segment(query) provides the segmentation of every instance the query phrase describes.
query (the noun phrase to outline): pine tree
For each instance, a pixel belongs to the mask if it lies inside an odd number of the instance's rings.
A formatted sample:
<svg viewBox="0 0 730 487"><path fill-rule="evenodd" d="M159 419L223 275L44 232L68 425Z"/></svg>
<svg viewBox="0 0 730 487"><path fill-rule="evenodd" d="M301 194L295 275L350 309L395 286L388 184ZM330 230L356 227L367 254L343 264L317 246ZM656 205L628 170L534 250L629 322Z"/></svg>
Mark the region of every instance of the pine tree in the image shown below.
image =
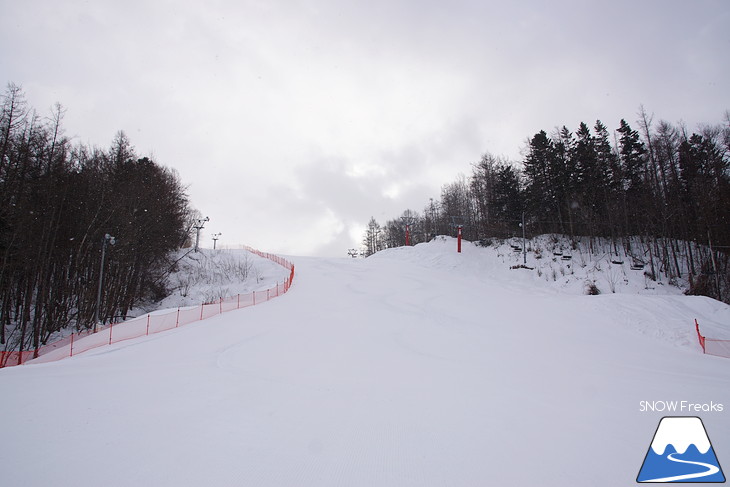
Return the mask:
<svg viewBox="0 0 730 487"><path fill-rule="evenodd" d="M594 144L596 156L596 162L595 185L594 190L600 202L596 202L604 221L603 234L610 234L614 241L617 236L616 225L616 215L618 211L620 199L619 194L612 185L612 181L620 180L621 174L619 160L612 147L609 137L608 128L598 119L594 127Z"/></svg>
<svg viewBox="0 0 730 487"><path fill-rule="evenodd" d="M545 131L540 131L529 142L528 153L523 164L526 183L525 193L527 209L529 213L541 220L550 222L542 227L542 231L564 232L561 208L567 188L564 187L564 179L559 176L565 171L561 166L557 151L554 143L547 135ZM558 187L558 182L563 183Z"/></svg>
<svg viewBox="0 0 730 487"><path fill-rule="evenodd" d="M518 175L513 166L505 163L497 168L494 190L493 210L494 218L500 222L500 226L505 234L513 234L518 228L518 224L521 219L521 215L524 210L524 203Z"/></svg>
<svg viewBox="0 0 730 487"><path fill-rule="evenodd" d="M626 190L631 191L637 191L642 188L643 182L646 149L643 143L640 139L638 132L632 129L626 121L622 118L618 132L622 135L619 139L619 151L622 167L622 172Z"/></svg>
<svg viewBox="0 0 730 487"><path fill-rule="evenodd" d="M624 196L623 206L625 234L639 234L646 233L648 226L651 222L646 219L649 195L648 189L644 184L646 157L646 150L644 145L641 141L638 132L632 129L623 118L617 131L621 135L619 139L619 148Z"/></svg>

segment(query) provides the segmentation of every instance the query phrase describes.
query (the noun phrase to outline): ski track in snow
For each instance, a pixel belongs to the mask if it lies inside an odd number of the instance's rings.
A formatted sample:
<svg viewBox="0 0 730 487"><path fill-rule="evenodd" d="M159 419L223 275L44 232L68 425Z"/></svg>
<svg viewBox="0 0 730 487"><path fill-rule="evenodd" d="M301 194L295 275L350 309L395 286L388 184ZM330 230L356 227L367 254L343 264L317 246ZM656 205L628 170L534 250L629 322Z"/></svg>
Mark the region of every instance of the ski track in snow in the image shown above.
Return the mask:
<svg viewBox="0 0 730 487"><path fill-rule="evenodd" d="M0 416L6 420L0 454L4 482L8 485L125 486L129 485L374 486L592 485L607 486L631 483L661 413L639 413L639 401L673 399L730 404L730 360L703 355L683 339L683 326L692 330L695 313L717 314L717 302L682 296L568 296L546 290L484 258L470 245L458 256L447 242L389 251L364 260L292 258L298 273L287 295L262 305L223 314L167 333L129 341L62 361L0 370ZM730 423L725 412L702 416L720 452L730 451Z"/></svg>

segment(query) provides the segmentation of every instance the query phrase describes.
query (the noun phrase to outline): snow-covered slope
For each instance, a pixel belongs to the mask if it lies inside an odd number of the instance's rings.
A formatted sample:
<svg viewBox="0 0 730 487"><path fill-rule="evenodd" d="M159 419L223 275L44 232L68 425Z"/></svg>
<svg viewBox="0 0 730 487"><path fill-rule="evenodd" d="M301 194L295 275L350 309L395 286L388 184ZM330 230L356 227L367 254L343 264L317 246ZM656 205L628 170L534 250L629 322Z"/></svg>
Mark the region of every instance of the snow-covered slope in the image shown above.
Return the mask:
<svg viewBox="0 0 730 487"><path fill-rule="evenodd" d="M389 258L394 254L400 259L448 272L450 276L459 279L476 279L480 285L491 284L523 294L554 296L558 299L569 299L586 294L586 282L594 282L601 291L601 295L591 297L580 302L613 304L620 300L625 318L620 321L639 333L645 333L677 346L688 346L694 349L697 345L697 337L694 328L688 325L687 316L692 316L689 325L697 318L707 336L722 339L730 339L730 306L713 299L697 296L683 297L683 289L666 283L660 283L646 279L643 270L632 271L627 263L622 265L611 264L609 256L582 255L575 251L572 260L564 261L553 256L550 247L553 236L545 235L528 241L527 269L519 267L523 264L523 253L512 251L511 244L519 240L505 241L484 248L463 240L461 255L456 252L456 238L441 236L429 243L410 248L401 247L382 251L372 256L371 259ZM648 313L643 310L647 303L657 303ZM536 259L536 249L541 250L542 257Z"/></svg>
<svg viewBox="0 0 730 487"><path fill-rule="evenodd" d="M628 255L619 242L614 247L609 239L596 239L591 243L587 237L571 239L563 235L547 234L526 240L524 256L522 239L494 240L478 254L504 269L511 269L527 275L532 282L559 292L571 294L587 294L587 285L593 285L600 294L682 294L688 287L687 279L668 278L660 259L654 256L654 267L647 263L632 267L634 257ZM437 242L453 247L457 244L452 237L437 237ZM632 243L643 260L650 261L649 256L639 252L640 242L634 237ZM465 250L475 250L473 244L465 243ZM653 267L656 274L655 279L649 279ZM682 268L687 267L683 261Z"/></svg>
<svg viewBox="0 0 730 487"><path fill-rule="evenodd" d="M293 288L282 298L157 335L98 349L63 361L0 370L0 417L5 421L0 451L3 482L9 485L125 486L130 485L372 486L595 485L632 485L663 412L645 410L642 401L685 401L689 404L723 404L723 411L684 412L702 418L721 464L730 464L730 360L703 355L694 337L693 319L722 332L728 327L729 307L707 298L676 295L566 294L500 262L492 250L466 245L460 255L449 240L386 251L364 260L292 258L298 272Z"/></svg>
<svg viewBox="0 0 730 487"><path fill-rule="evenodd" d="M219 299L269 288L283 281L288 277L289 271L272 261L242 249L230 249L220 250L200 249L199 252L186 251L180 258L171 274L167 276L166 287L171 290L171 294L161 302L154 305L155 309L165 309L188 306L196 306L203 302L211 302Z"/></svg>

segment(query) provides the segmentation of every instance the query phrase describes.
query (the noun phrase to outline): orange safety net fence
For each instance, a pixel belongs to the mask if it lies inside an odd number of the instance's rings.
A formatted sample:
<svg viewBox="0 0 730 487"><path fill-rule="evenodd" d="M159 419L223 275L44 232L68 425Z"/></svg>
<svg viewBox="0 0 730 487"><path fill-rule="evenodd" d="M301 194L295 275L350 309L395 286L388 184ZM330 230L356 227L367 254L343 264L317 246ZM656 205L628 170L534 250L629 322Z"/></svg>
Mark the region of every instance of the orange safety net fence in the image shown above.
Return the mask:
<svg viewBox="0 0 730 487"><path fill-rule="evenodd" d="M702 348L704 353L712 355L730 358L730 340L707 338L701 334L698 321L695 319L696 330L699 342Z"/></svg>
<svg viewBox="0 0 730 487"><path fill-rule="evenodd" d="M225 312L256 305L285 294L291 286L294 278L294 265L289 261L277 255L262 252L246 246L245 250L272 261L291 271L283 283L278 283L271 288L219 299L213 302L203 303L197 306L180 308L162 312L152 313L119 323L113 323L97 329L96 333L90 330L78 332L50 344L44 345L37 350L21 351L0 351L0 367L21 365L31 360L35 363L39 363L55 361L99 347L176 328L193 322L200 321Z"/></svg>

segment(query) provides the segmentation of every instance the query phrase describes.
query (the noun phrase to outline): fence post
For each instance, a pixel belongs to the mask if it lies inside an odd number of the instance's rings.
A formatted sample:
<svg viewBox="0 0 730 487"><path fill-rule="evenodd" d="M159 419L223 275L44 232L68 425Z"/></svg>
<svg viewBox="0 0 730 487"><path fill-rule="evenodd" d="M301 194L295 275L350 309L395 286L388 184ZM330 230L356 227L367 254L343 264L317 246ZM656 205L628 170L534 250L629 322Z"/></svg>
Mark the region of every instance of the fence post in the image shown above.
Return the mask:
<svg viewBox="0 0 730 487"><path fill-rule="evenodd" d="M695 319L696 331L698 336L698 340L703 350L703 353L706 353L705 346L705 337L702 336L699 329L699 325L697 319Z"/></svg>
<svg viewBox="0 0 730 487"><path fill-rule="evenodd" d="M73 355L73 351L74 337L74 333L72 333L71 336L70 351L70 355L68 356L72 357Z"/></svg>
<svg viewBox="0 0 730 487"><path fill-rule="evenodd" d="M237 308L235 309L240 309L240 294L241 293L237 294Z"/></svg>
<svg viewBox="0 0 730 487"><path fill-rule="evenodd" d="M253 291L252 293L253 301L253 305L256 305L256 298L255 300L256 295L256 291Z"/></svg>
<svg viewBox="0 0 730 487"><path fill-rule="evenodd" d="M177 328L179 325L179 319L180 309L178 306L176 319L176 323L175 327Z"/></svg>
<svg viewBox="0 0 730 487"><path fill-rule="evenodd" d="M266 290L267 292L267 302L270 298L270 288Z"/></svg>
<svg viewBox="0 0 730 487"><path fill-rule="evenodd" d="M200 320L204 319L203 318L203 315L204 303L201 303L201 305Z"/></svg>
<svg viewBox="0 0 730 487"><path fill-rule="evenodd" d="M110 323L109 329L110 331L109 341L109 345L113 344L112 343L112 333L113 323Z"/></svg>
<svg viewBox="0 0 730 487"><path fill-rule="evenodd" d="M150 314L148 313L147 319L146 332L146 336L150 335L149 334L150 318Z"/></svg>

